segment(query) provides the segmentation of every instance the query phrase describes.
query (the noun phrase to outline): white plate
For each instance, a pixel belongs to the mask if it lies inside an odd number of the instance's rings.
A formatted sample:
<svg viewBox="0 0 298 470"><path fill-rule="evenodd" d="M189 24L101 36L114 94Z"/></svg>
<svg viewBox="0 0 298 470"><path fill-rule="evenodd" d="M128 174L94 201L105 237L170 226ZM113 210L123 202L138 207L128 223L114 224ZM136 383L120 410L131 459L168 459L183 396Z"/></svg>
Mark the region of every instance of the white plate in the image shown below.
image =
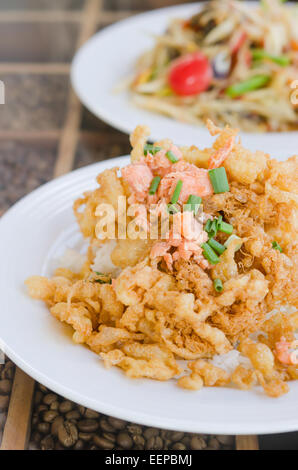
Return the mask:
<svg viewBox="0 0 298 470"><path fill-rule="evenodd" d="M81 238L72 211L73 201L86 190L96 187L95 176L106 168L125 165L129 157L101 162L76 171L53 181L33 192L18 203L0 219L0 302L0 341L9 357L21 368L35 379L56 392L74 401L103 413L150 426L193 432L229 434L255 434L293 431L298 429L298 382L292 384L290 393L278 399L267 398L259 389L248 392L225 388L205 388L198 392L188 392L177 387L175 381L165 383L147 380L130 380L118 369L105 370L99 357L84 346L73 344L71 337L71 328L60 323L51 316L43 303L28 298L23 281L29 276L36 274L51 275L52 259L61 255L67 247L74 247Z"/></svg>
<svg viewBox="0 0 298 470"><path fill-rule="evenodd" d="M99 32L80 49L73 61L71 75L74 88L77 94L86 107L97 116L111 125L126 133L131 133L138 124L147 124L151 129L152 139L157 140L167 137L181 145L197 145L203 148L210 144L210 137L206 129L192 125L178 122L170 118L135 107L131 102L128 92L114 93L114 89L124 79L132 75L137 58L146 50L152 48L154 41L151 34L160 34L164 32L171 18L188 17L199 10L201 5L187 4L153 11L138 15L115 24ZM297 152L298 132L272 133L263 134L241 133L244 145L253 150L263 150L270 153L272 157L283 160Z"/></svg>

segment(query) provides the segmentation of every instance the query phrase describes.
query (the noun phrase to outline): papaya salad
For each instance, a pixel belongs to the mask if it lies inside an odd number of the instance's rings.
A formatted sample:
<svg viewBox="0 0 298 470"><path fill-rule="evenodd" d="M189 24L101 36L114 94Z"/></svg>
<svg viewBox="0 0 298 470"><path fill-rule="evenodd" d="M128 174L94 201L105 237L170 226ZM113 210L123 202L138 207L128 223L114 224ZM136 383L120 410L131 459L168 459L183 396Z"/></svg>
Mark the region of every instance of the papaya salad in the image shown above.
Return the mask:
<svg viewBox="0 0 298 470"><path fill-rule="evenodd" d="M262 0L258 6L251 6L244 2L233 0L215 0L205 3L199 13L187 19L174 19L162 35L155 37L155 46L138 60L135 73L130 85L132 99L135 105L157 113L163 114L180 121L200 125L209 117L218 125L229 125L247 132L265 132L286 131L298 129L298 109L291 97L293 84L298 80L298 6L287 6L280 0Z"/></svg>
<svg viewBox="0 0 298 470"><path fill-rule="evenodd" d="M107 169L98 175L96 189L86 192L74 202L74 212L88 250L79 264L76 258L60 261L52 277L32 276L26 282L30 297L44 301L55 318L71 326L74 342L88 346L108 368L116 365L130 378L145 378L163 381L174 379L180 388L199 391L203 387L233 386L246 391L259 384L269 397L278 397L290 391L288 382L298 379L297 212L298 203L297 180L298 157L292 157L284 162L277 162L261 151L253 152L243 148L237 137L237 131L228 127L221 129L208 120L206 127L215 139L211 148L178 147L168 139L148 144L150 129L139 125L131 135L131 162L124 167ZM112 209L112 218L106 219L106 209ZM108 219L111 223L110 237L107 232Z"/></svg>

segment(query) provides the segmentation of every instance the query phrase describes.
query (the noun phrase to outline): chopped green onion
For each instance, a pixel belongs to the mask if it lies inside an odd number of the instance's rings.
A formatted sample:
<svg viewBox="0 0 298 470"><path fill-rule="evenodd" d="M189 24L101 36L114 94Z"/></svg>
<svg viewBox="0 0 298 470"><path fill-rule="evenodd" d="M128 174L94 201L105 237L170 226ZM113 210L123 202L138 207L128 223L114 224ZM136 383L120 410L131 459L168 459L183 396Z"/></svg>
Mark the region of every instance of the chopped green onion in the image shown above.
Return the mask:
<svg viewBox="0 0 298 470"><path fill-rule="evenodd" d="M173 163L175 163L179 161L179 157L178 159L175 154L171 151L169 151L166 153L166 157Z"/></svg>
<svg viewBox="0 0 298 470"><path fill-rule="evenodd" d="M203 254L206 259L212 264L214 265L218 263L219 263L220 259L214 251L208 244L209 243L204 243L202 246L203 250Z"/></svg>
<svg viewBox="0 0 298 470"><path fill-rule="evenodd" d="M270 82L271 77L267 75L256 75L256 76L231 86L226 89L226 94L231 97L234 98L238 97L244 94L258 89L263 87L268 84L269 80Z"/></svg>
<svg viewBox="0 0 298 470"><path fill-rule="evenodd" d="M278 65L285 66L289 65L291 63L291 59L288 56L284 55L275 56L270 54L263 49L253 49L252 51L252 55L253 59L258 60L268 59L278 64Z"/></svg>
<svg viewBox="0 0 298 470"><path fill-rule="evenodd" d="M178 202L179 198L182 188L183 184L182 180L180 180L178 181L173 194L170 202L172 203L170 204L176 204Z"/></svg>
<svg viewBox="0 0 298 470"><path fill-rule="evenodd" d="M111 284L112 282L111 278L108 276L102 273L95 271L95 273L96 275L104 277L106 279L95 279L94 282L102 284Z"/></svg>
<svg viewBox="0 0 298 470"><path fill-rule="evenodd" d="M202 202L202 199L198 196L194 195L190 195L188 199L185 207L187 211L188 210L193 211L195 215L196 215Z"/></svg>
<svg viewBox="0 0 298 470"><path fill-rule="evenodd" d="M154 177L152 181L149 189L149 193L150 195L154 195L156 192L160 183L161 179L161 177L157 176L155 177Z"/></svg>
<svg viewBox="0 0 298 470"><path fill-rule="evenodd" d="M162 149L161 147L155 146L152 144L145 144L144 149L144 155L147 156L148 154L149 153L153 155L154 155Z"/></svg>
<svg viewBox="0 0 298 470"><path fill-rule="evenodd" d="M218 292L222 292L223 288L223 285L221 280L219 279L215 279L213 283L214 285L215 290Z"/></svg>
<svg viewBox="0 0 298 470"><path fill-rule="evenodd" d="M219 225L218 230L221 232L225 233L229 235L231 235L233 231L233 227L232 225L222 221Z"/></svg>
<svg viewBox="0 0 298 470"><path fill-rule="evenodd" d="M205 225L204 230L208 233L210 231L212 223L212 219L208 219Z"/></svg>
<svg viewBox="0 0 298 470"><path fill-rule="evenodd" d="M282 254L282 249L278 242L277 241L273 241L272 244L272 248L281 252Z"/></svg>
<svg viewBox="0 0 298 470"><path fill-rule="evenodd" d="M226 249L226 247L217 241L213 238L212 238L208 241L208 245L219 254L223 254Z"/></svg>
<svg viewBox="0 0 298 470"><path fill-rule="evenodd" d="M242 242L241 238L234 234L232 234L226 241L224 244L224 245L227 249L228 247L233 240L240 240L239 244L236 247L236 251L237 251L241 248Z"/></svg>
<svg viewBox="0 0 298 470"><path fill-rule="evenodd" d="M214 190L214 193L217 194L227 192L230 190L228 182L225 168L224 167L220 167L210 170L209 171L209 177Z"/></svg>
<svg viewBox="0 0 298 470"><path fill-rule="evenodd" d="M217 219L217 229L218 231L218 227L221 222L222 222L223 218L223 217L221 214Z"/></svg>
<svg viewBox="0 0 298 470"><path fill-rule="evenodd" d="M180 212L180 208L178 207L176 206L178 205L172 204L168 204L167 209L170 214L174 214Z"/></svg>

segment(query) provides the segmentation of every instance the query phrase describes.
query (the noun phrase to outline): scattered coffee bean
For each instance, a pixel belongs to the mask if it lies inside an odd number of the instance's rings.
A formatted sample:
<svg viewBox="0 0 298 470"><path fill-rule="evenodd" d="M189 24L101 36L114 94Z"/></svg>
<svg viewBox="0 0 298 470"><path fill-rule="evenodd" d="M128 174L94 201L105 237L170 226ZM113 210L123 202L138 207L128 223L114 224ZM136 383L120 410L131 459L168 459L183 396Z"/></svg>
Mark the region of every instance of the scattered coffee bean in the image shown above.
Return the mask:
<svg viewBox="0 0 298 470"><path fill-rule="evenodd" d="M153 437L158 436L159 432L158 429L154 428L147 428L144 432L144 437L147 439L149 439Z"/></svg>
<svg viewBox="0 0 298 470"><path fill-rule="evenodd" d="M78 410L71 410L73 411L69 411L65 416L67 420L72 421L76 421L80 419L81 417L81 416Z"/></svg>
<svg viewBox="0 0 298 470"><path fill-rule="evenodd" d="M59 406L59 411L64 414L72 411L74 406L72 402L68 400L64 400ZM78 411L77 413L79 413Z"/></svg>
<svg viewBox="0 0 298 470"><path fill-rule="evenodd" d="M56 411L50 410L43 412L43 421L45 421L47 423L53 423L53 422L57 416L58 418L58 412Z"/></svg>
<svg viewBox="0 0 298 470"><path fill-rule="evenodd" d="M55 401L57 400L57 395L52 393L48 393L50 394L45 395L43 399L43 402L44 404L49 406L50 405Z"/></svg>
<svg viewBox="0 0 298 470"><path fill-rule="evenodd" d="M66 448L69 448L73 446L76 442L78 439L78 431L76 427L73 423L66 421L59 427L58 432L58 437L60 444Z"/></svg>
<svg viewBox="0 0 298 470"><path fill-rule="evenodd" d="M201 450L207 447L207 445L205 441L202 437L196 436L195 436L191 438L190 444L190 448L193 450Z"/></svg>
<svg viewBox="0 0 298 470"><path fill-rule="evenodd" d="M102 449L106 450L110 450L114 448L114 443L106 439L101 436L96 435L93 437L93 441L96 446ZM90 450L92 450L91 447Z"/></svg>
<svg viewBox="0 0 298 470"><path fill-rule="evenodd" d="M90 419L85 419L78 422L78 427L80 431L85 432L94 432L98 429L98 425L97 421Z"/></svg>
<svg viewBox="0 0 298 470"><path fill-rule="evenodd" d="M108 421L111 426L115 429L117 430L121 430L125 428L127 424L125 421L116 418L110 417L108 417Z"/></svg>
<svg viewBox="0 0 298 470"><path fill-rule="evenodd" d="M131 449L133 445L133 442L129 434L125 432L120 432L117 437L117 443L124 449Z"/></svg>
<svg viewBox="0 0 298 470"><path fill-rule="evenodd" d="M41 440L40 444L41 448L41 450L53 450L55 446L54 440L51 435L49 435L47 436Z"/></svg>
<svg viewBox="0 0 298 470"><path fill-rule="evenodd" d="M88 419L96 419L101 415L97 412L87 408L85 412L85 413L84 417Z"/></svg>
<svg viewBox="0 0 298 470"><path fill-rule="evenodd" d="M56 437L58 437L58 432L59 428L63 425L64 421L64 418L60 415L56 417L52 423L51 430L51 434Z"/></svg>
<svg viewBox="0 0 298 470"><path fill-rule="evenodd" d="M45 422L40 422L39 424L38 422L37 429L40 433L44 435L49 434L50 430L50 424Z"/></svg>

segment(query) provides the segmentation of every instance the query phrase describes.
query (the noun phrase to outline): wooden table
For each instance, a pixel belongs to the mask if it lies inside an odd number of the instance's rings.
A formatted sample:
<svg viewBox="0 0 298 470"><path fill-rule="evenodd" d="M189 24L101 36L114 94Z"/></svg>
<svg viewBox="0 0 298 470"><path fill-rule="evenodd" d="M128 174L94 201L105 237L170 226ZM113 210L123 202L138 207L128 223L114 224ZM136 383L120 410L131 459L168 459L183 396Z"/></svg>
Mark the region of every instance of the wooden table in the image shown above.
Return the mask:
<svg viewBox="0 0 298 470"><path fill-rule="evenodd" d="M69 75L70 63L74 53L95 31L113 22L143 10L180 3L169 0L41 0L1 0L0 13L0 79L4 82L6 91L6 105L0 105L0 215L4 213L15 201L44 182L87 164L107 158L111 158L129 152L128 138L91 116L81 105L69 86ZM4 430L1 449L26 449L30 430L30 426L34 381L18 368L16 369L7 418ZM258 438L254 436L237 436L236 441L237 449L258 449Z"/></svg>

